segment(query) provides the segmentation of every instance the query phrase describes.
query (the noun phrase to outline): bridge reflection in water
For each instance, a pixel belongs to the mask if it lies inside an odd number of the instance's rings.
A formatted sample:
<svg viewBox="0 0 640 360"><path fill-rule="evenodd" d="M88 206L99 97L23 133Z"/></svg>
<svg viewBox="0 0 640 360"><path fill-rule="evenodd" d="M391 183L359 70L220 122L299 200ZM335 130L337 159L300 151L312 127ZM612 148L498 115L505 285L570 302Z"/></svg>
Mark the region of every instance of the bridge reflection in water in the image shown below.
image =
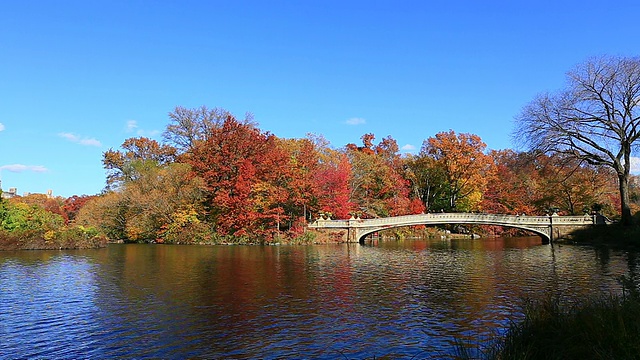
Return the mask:
<svg viewBox="0 0 640 360"><path fill-rule="evenodd" d="M418 225L459 224L470 224L493 225L516 228L533 232L541 236L544 243L565 237L572 231L593 225L605 223L600 215L567 216L550 215L541 216L471 213L428 213L382 218L366 219L352 218L348 220L332 220L321 217L314 222L308 225L309 229L331 233L333 237L340 236L346 242L358 242L363 243L366 236L382 230L400 227Z"/></svg>

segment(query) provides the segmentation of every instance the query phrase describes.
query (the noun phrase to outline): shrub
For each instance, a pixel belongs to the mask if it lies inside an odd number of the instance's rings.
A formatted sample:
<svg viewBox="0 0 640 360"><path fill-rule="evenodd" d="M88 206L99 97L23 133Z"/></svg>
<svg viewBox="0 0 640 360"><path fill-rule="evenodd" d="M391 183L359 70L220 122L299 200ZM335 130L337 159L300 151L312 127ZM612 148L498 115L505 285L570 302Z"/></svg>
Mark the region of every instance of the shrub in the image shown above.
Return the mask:
<svg viewBox="0 0 640 360"><path fill-rule="evenodd" d="M63 226L64 224L64 220L62 216L52 213L37 205L30 205L23 203L10 203L6 205L4 216L2 223L2 228L9 231L24 231L28 230L43 231L54 230Z"/></svg>
<svg viewBox="0 0 640 360"><path fill-rule="evenodd" d="M638 359L640 351L640 296L636 285L632 285L627 281L624 295L610 295L587 299L572 304L562 303L556 298L549 298L542 301L528 302L524 309L524 319L520 322L511 324L504 337L496 339L485 349L479 349L480 358L489 359ZM459 358L474 358L468 348L458 344L457 350Z"/></svg>

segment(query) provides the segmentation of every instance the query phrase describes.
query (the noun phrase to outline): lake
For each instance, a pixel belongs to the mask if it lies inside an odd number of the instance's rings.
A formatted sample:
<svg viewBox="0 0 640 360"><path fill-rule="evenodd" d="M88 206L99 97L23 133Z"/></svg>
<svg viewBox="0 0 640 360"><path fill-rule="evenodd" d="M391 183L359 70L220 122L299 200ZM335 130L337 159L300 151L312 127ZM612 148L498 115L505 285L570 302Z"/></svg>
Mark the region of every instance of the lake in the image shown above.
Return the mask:
<svg viewBox="0 0 640 360"><path fill-rule="evenodd" d="M557 296L568 302L598 293L622 292L617 278L637 269L638 257L623 251L597 251L590 247L541 245L540 237L469 240L413 240L306 246L190 246L110 244L106 249L66 251L28 251L0 252L0 358L109 358L340 359L430 359L453 357L456 342L481 347L513 321L521 318L520 307L525 300Z"/></svg>

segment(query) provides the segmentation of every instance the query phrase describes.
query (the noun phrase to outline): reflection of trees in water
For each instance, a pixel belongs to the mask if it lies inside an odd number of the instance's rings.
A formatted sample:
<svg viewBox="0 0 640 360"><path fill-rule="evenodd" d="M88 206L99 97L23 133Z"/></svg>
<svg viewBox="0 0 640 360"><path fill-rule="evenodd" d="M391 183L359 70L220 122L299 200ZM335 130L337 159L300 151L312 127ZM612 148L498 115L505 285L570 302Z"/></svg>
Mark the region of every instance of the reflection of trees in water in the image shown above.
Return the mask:
<svg viewBox="0 0 640 360"><path fill-rule="evenodd" d="M623 287L625 291L629 291L633 295L640 295L640 279L638 275L638 265L639 259L637 251L628 251L627 254L627 258L628 274L626 277L622 277Z"/></svg>
<svg viewBox="0 0 640 360"><path fill-rule="evenodd" d="M624 252L626 260L626 274L618 275L617 279L625 292L635 292L636 295L640 295L640 275L638 271L640 266L640 257L637 250L628 250ZM616 265L611 263L612 257L612 249L602 246L594 248L595 254L600 265L600 269L603 273L609 271L609 268Z"/></svg>
<svg viewBox="0 0 640 360"><path fill-rule="evenodd" d="M140 354L139 340L149 345L146 353L160 357L223 357L259 357L270 352L301 358L303 354L280 353L285 346L308 352L307 356L347 353L347 357L370 357L388 354L409 358L407 351L441 351L450 348L454 339L476 341L489 338L492 331L499 331L518 315L520 299L537 300L554 293L577 300L597 292L619 292L618 276L626 274L637 288L640 281L640 253L611 250L569 246L542 246L538 237L526 239L430 240L381 241L367 247L356 244L309 246L205 246L115 245L103 250L25 253L24 259L7 262L39 270L38 264L65 257L69 260L86 261L93 281L85 282L95 294L92 299L96 306L92 321L106 329L102 336L113 348L112 355ZM78 279L88 276L78 271ZM0 258L0 271L6 261Z"/></svg>
<svg viewBox="0 0 640 360"><path fill-rule="evenodd" d="M605 270L608 266L611 258L611 251L609 248L601 246L602 247L595 247L594 249L596 257L596 258L599 262L601 266L601 269Z"/></svg>

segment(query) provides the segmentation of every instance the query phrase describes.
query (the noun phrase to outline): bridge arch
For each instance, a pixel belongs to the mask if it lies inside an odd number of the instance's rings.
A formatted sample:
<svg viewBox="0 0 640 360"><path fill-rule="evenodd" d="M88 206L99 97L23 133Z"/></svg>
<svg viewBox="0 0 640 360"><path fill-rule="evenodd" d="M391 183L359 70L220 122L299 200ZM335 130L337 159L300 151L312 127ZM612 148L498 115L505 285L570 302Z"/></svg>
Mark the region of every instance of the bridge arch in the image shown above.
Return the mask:
<svg viewBox="0 0 640 360"><path fill-rule="evenodd" d="M455 223L444 222L440 223L419 224L405 225L400 225L388 227L388 226L358 231L356 236L359 237L355 240L363 245L366 240L367 236L380 231L403 227L407 226L422 225L438 225L453 224ZM501 226L515 228L527 231L534 233L542 238L543 243L548 243L551 239L549 233L544 230L540 229L527 228L523 226L505 225L498 225ZM499 224L487 223L466 223L462 222L454 224L468 224L491 225L497 225Z"/></svg>

